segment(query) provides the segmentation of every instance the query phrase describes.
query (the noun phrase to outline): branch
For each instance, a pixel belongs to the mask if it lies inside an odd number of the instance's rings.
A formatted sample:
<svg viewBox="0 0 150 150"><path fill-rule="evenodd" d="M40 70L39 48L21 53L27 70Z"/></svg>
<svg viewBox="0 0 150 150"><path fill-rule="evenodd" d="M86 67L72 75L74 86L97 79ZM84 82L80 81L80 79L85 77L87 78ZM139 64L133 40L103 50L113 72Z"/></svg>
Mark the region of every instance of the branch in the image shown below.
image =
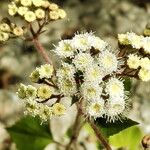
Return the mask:
<svg viewBox="0 0 150 150"><path fill-rule="evenodd" d="M110 146L103 136L100 131L97 127L92 121L88 119L88 121L95 133L98 139L103 145L106 149L107 150L112 150Z"/></svg>
<svg viewBox="0 0 150 150"><path fill-rule="evenodd" d="M73 133L71 138L70 141L66 147L66 150L70 150L73 143L76 142L78 136L81 128L80 123L80 118L81 114L79 110L78 111L75 122L73 128Z"/></svg>
<svg viewBox="0 0 150 150"><path fill-rule="evenodd" d="M33 42L39 53L44 59L47 63L52 64L52 62L45 50L41 43L39 42L38 37L34 38L33 37Z"/></svg>

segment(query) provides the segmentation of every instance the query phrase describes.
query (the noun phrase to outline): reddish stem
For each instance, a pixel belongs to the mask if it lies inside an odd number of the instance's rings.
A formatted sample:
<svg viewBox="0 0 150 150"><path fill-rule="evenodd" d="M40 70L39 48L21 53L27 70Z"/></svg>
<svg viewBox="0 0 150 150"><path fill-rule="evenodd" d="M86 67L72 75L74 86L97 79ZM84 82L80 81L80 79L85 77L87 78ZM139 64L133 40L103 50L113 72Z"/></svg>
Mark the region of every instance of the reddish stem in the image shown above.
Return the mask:
<svg viewBox="0 0 150 150"><path fill-rule="evenodd" d="M38 37L34 38L33 37L33 42L39 53L44 59L47 63L52 64L52 62L49 57L41 43L39 42Z"/></svg>

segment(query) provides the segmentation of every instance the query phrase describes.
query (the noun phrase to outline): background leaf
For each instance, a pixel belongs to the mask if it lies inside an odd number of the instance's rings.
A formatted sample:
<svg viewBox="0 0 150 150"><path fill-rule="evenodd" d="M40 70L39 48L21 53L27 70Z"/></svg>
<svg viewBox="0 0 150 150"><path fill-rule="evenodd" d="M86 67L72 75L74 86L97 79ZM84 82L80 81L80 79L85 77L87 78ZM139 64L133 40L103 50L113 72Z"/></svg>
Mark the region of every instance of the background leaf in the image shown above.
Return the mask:
<svg viewBox="0 0 150 150"><path fill-rule="evenodd" d="M101 132L102 132L104 136L108 138L108 137L118 133L123 130L130 127L138 124L138 123L128 118L122 119L122 121L118 121L120 120L113 122L115 123L106 123L106 119L102 118L100 118L95 121L95 122L99 128Z"/></svg>
<svg viewBox="0 0 150 150"><path fill-rule="evenodd" d="M131 127L121 132L120 133L113 136L109 138L109 140L110 144L116 148L126 147L127 148L130 150L139 150L143 149L141 148L140 147L141 140L143 136L141 130L136 126L132 127Z"/></svg>
<svg viewBox="0 0 150 150"><path fill-rule="evenodd" d="M43 150L45 146L52 142L52 135L50 131L49 130L49 125L45 123L43 124L41 124L41 122L36 116L35 118L30 116L25 116L27 117L24 117L14 125L11 127L7 128L8 133L9 132L12 139L16 144L18 149L19 150Z"/></svg>

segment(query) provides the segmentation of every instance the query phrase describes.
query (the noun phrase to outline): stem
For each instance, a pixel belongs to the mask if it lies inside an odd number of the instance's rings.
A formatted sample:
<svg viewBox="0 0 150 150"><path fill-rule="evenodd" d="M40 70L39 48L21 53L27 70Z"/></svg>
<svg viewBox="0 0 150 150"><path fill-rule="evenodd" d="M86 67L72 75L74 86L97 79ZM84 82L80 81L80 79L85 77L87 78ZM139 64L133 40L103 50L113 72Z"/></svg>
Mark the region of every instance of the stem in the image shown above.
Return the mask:
<svg viewBox="0 0 150 150"><path fill-rule="evenodd" d="M39 42L38 37L34 38L33 37L33 42L37 49L40 55L42 55L42 56L47 63L52 64L52 62L49 57L41 43Z"/></svg>
<svg viewBox="0 0 150 150"><path fill-rule="evenodd" d="M100 131L94 123L88 119L89 124L90 124L94 131L98 139L103 145L106 149L107 150L112 150L110 146L103 136Z"/></svg>
<svg viewBox="0 0 150 150"><path fill-rule="evenodd" d="M66 147L66 150L70 150L73 143L75 143L79 134L81 128L80 125L80 118L81 114L79 110L78 111L75 122L73 128L73 133L71 138L70 141Z"/></svg>

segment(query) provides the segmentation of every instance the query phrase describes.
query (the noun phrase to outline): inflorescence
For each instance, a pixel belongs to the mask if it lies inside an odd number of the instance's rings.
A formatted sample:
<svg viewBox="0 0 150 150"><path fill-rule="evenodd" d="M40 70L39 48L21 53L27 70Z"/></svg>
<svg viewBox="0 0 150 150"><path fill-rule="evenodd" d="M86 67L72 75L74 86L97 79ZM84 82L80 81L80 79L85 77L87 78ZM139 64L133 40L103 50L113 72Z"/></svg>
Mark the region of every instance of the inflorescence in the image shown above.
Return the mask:
<svg viewBox="0 0 150 150"><path fill-rule="evenodd" d="M59 20L57 19L62 19L66 17L66 12L62 9L56 4L48 1L49 0L13 0L9 3L8 8L8 14L11 16L16 17L20 17L21 20L26 22L28 24L23 27L18 26L12 23L8 18L4 18L0 23L0 42L4 42L11 38L23 36L24 32L24 27L28 28L32 26L31 24L34 22L37 22L41 31L42 27L48 24L52 21ZM32 28L32 32L34 32L33 30ZM40 34L39 32L38 34Z"/></svg>
<svg viewBox="0 0 150 150"><path fill-rule="evenodd" d="M23 99L26 106L26 113L32 114L34 116L39 115L43 120L47 120L49 116L57 115L58 116L63 115L66 111L66 107L61 103L61 99L77 99L78 101L82 101L81 106L80 106L84 114L91 118L92 117L95 119L99 117L106 117L108 122L114 121L121 118L125 116L129 108L128 93L125 89L124 84L124 77L132 77L140 79L144 81L150 81L148 73L144 71L146 70L150 73L150 69L148 64L149 60L149 54L147 56L148 48L145 44L146 50L146 58L143 54L139 55L131 54L125 57L121 54L121 50L116 53L112 52L111 47L104 41L97 37L92 33L84 33L80 34L76 34L72 39L61 40L55 48L54 52L58 55L61 62L60 66L54 69L52 65L48 64L43 65L32 72L30 76L31 81L38 84L38 87L34 87L30 85L26 86L22 84L18 90L18 96ZM133 33L127 33L127 35L119 35L119 42L124 45L128 44L132 45L135 49L140 49L139 42L133 41L137 38L144 38L144 37L138 36ZM143 43L148 44L149 38L145 37L147 43L145 42ZM51 101L54 103L49 104L47 103ZM143 52L145 52L144 49L144 44L143 47Z"/></svg>

